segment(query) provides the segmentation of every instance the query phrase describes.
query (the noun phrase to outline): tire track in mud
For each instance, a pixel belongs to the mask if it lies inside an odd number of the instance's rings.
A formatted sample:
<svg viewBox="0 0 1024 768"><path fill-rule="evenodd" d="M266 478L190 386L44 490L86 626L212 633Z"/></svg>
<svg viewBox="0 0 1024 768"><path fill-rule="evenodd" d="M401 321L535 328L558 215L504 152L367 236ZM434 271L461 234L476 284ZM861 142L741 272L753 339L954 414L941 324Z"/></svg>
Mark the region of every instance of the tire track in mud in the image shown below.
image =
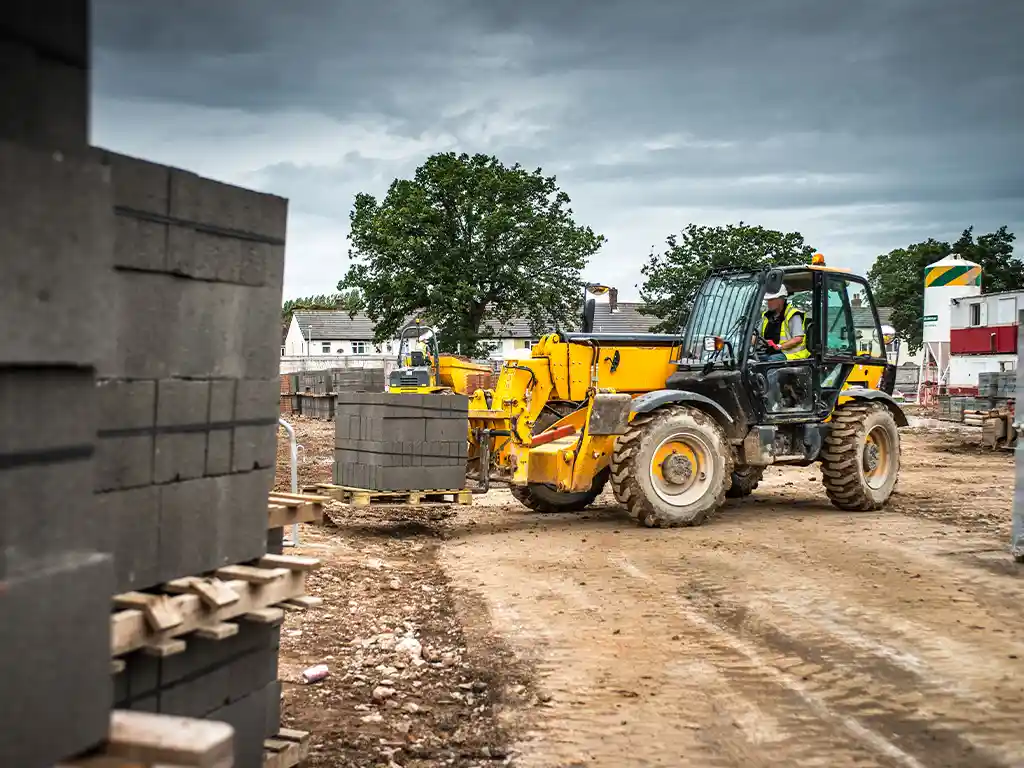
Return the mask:
<svg viewBox="0 0 1024 768"><path fill-rule="evenodd" d="M911 621L889 611L903 608L896 598L908 590L874 590L869 579L865 588L850 588L851 578L838 576L832 562L809 564L799 557L788 566L786 547L772 542L772 559L755 546L735 555L701 548L689 552L687 562L674 561L666 570L664 560L640 554L621 567L661 586L702 634L711 633L740 653L779 672L774 682L792 691L794 685L811 697L807 702L816 715L840 720L850 735L875 749L880 755L901 765L996 767L1024 765L1020 734L1020 715L1024 708L1019 669L1011 659L1020 645L1004 632L975 643L947 637L948 596L944 613L933 605L917 609L933 612L927 625ZM912 583L917 595L931 591L916 579ZM852 570L853 583L864 579L864 574ZM984 581L993 577L981 572L972 578ZM1012 628L1022 629L1019 611Z"/></svg>

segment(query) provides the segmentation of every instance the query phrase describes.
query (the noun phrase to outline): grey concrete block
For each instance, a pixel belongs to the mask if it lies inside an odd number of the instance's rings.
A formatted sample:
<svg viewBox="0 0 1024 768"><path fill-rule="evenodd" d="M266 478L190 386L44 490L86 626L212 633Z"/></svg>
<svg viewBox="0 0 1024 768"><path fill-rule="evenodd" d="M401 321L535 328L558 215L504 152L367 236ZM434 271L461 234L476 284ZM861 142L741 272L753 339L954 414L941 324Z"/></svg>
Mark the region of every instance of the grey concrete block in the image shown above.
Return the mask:
<svg viewBox="0 0 1024 768"><path fill-rule="evenodd" d="M30 573L6 580L0 606L0 678L3 682L3 694L0 698L0 765L43 768L99 745L107 735L113 691L110 669L110 602L113 592L113 571L110 556L95 554L71 554L37 563ZM265 714L261 711L260 730L265 724Z"/></svg>
<svg viewBox="0 0 1024 768"><path fill-rule="evenodd" d="M207 423L210 404L210 382L201 380L166 379L158 382L157 391L157 426L203 425Z"/></svg>
<svg viewBox="0 0 1024 768"><path fill-rule="evenodd" d="M217 423L226 424L233 420L235 395L237 384L236 380L215 380L210 382L210 404L209 423L213 424Z"/></svg>
<svg viewBox="0 0 1024 768"><path fill-rule="evenodd" d="M435 419L427 418L425 422L425 441L455 441L460 439L468 440L468 419L464 422L457 419Z"/></svg>
<svg viewBox="0 0 1024 768"><path fill-rule="evenodd" d="M269 554L283 554L284 528L276 528L274 529L269 529L267 533L267 538L266 549Z"/></svg>
<svg viewBox="0 0 1024 768"><path fill-rule="evenodd" d="M108 306L110 302L108 281L113 250L114 224L108 171L100 165L70 154L36 151L0 142L0 208L3 212L3 225L0 229L0 253L8 254L0 287L0 326L18 331L4 334L0 347L0 365L43 364L93 365L107 355L113 342Z"/></svg>
<svg viewBox="0 0 1024 768"><path fill-rule="evenodd" d="M153 486L148 487L97 494L94 501L96 513L107 534L101 541L105 551L113 552L116 586L117 593L152 587L160 581L158 569L160 534L160 524L159 489Z"/></svg>
<svg viewBox="0 0 1024 768"><path fill-rule="evenodd" d="M264 236L269 239L283 240L286 234L287 214L287 199L238 187L207 179L186 171L172 168L170 183L170 216L184 220Z"/></svg>
<svg viewBox="0 0 1024 768"><path fill-rule="evenodd" d="M426 441L426 420L422 418L399 417L385 419L382 427L384 440L407 442Z"/></svg>
<svg viewBox="0 0 1024 768"><path fill-rule="evenodd" d="M185 432L182 433L158 434L155 439L155 447L153 477L154 482L159 484L202 477L206 474L207 456L207 432Z"/></svg>
<svg viewBox="0 0 1024 768"><path fill-rule="evenodd" d="M206 463L205 472L206 476L214 476L227 474L232 471L232 447L234 439L234 430L230 428L214 429L207 433Z"/></svg>
<svg viewBox="0 0 1024 768"><path fill-rule="evenodd" d="M210 571L221 565L218 555L218 543L221 539L224 525L221 512L224 506L223 486L217 482L221 478L203 478L159 486L160 500L160 549L158 565L158 575L161 582Z"/></svg>
<svg viewBox="0 0 1024 768"><path fill-rule="evenodd" d="M161 660L156 657L150 656L141 651L136 651L122 657L125 664L125 670L123 674L127 675L129 696L133 699L140 699L158 694L160 687ZM156 702L154 697L154 707Z"/></svg>
<svg viewBox="0 0 1024 768"><path fill-rule="evenodd" d="M152 427L156 421L156 381L147 381L101 380L95 384L98 398L99 430L126 430Z"/></svg>
<svg viewBox="0 0 1024 768"><path fill-rule="evenodd" d="M99 545L108 535L102 519L98 516L91 491L93 480L93 461L84 456L77 459L49 464L32 463L6 468L0 473L0 582L7 575L35 569L37 559L84 548L94 551L103 551Z"/></svg>
<svg viewBox="0 0 1024 768"><path fill-rule="evenodd" d="M0 20L0 37L10 36L27 42L51 56L57 55L62 59L76 64L84 68L89 62L88 32L89 28L89 6L87 0L49 0L44 6L28 3L12 3L5 7L3 16Z"/></svg>
<svg viewBox="0 0 1024 768"><path fill-rule="evenodd" d="M168 269L167 251L168 247L168 225L144 220L122 213L116 217L116 232L114 256L114 265L118 267L154 271L164 271Z"/></svg>
<svg viewBox="0 0 1024 768"><path fill-rule="evenodd" d="M271 683L267 686L266 717L266 722L264 730L264 738L272 738L280 732L281 728L281 707L282 685L279 680Z"/></svg>
<svg viewBox="0 0 1024 768"><path fill-rule="evenodd" d="M97 444L94 491L99 492L145 486L153 483L154 436L149 435L119 436L101 437Z"/></svg>
<svg viewBox="0 0 1024 768"><path fill-rule="evenodd" d="M135 711L153 713L159 713L159 699L157 694L153 694L139 699L132 700L127 708L131 711Z"/></svg>
<svg viewBox="0 0 1024 768"><path fill-rule="evenodd" d="M207 719L225 722L232 726L235 732L234 755L234 768L263 768L263 743L270 697L276 693L276 684L271 684L261 690L211 713Z"/></svg>
<svg viewBox="0 0 1024 768"><path fill-rule="evenodd" d="M274 469L270 468L229 475L215 479L223 486L222 525L219 530L218 545L220 565L242 562L260 557L266 553L267 499L274 481Z"/></svg>
<svg viewBox="0 0 1024 768"><path fill-rule="evenodd" d="M4 86L0 91L0 137L26 145L48 150L66 150L85 151L88 139L88 100L89 92L88 69L84 65L51 58L47 53L20 41L0 38L0 65Z"/></svg>
<svg viewBox="0 0 1024 768"><path fill-rule="evenodd" d="M265 426L243 426L235 427L234 434L232 456L232 467L234 472L243 472L258 468L273 467L276 462L277 438L277 425Z"/></svg>
<svg viewBox="0 0 1024 768"><path fill-rule="evenodd" d="M266 419L276 419L279 414L280 381L277 377L273 379L259 380L240 380L237 385L234 418L236 422Z"/></svg>
<svg viewBox="0 0 1024 768"><path fill-rule="evenodd" d="M130 209L165 216L169 214L169 189L170 169L164 165L98 148L97 153L100 160L111 167L114 192L114 205Z"/></svg>
<svg viewBox="0 0 1024 768"><path fill-rule="evenodd" d="M243 327L244 335L244 374L239 378L256 379L272 379L280 373L280 310L282 302L282 289L279 285L244 289L247 293L247 310Z"/></svg>
<svg viewBox="0 0 1024 768"><path fill-rule="evenodd" d="M202 677L212 670L226 666L247 655L259 652L276 652L279 646L279 635L275 632L280 629L239 620L237 634L223 640L207 640L191 636L184 652L160 660L159 688L167 688L187 680ZM243 694L256 689L257 685L253 683ZM208 714L208 709L200 714Z"/></svg>
<svg viewBox="0 0 1024 768"><path fill-rule="evenodd" d="M107 300L112 303L115 321L105 332L117 339L116 348L102 364L99 371L101 378L144 379L166 379L176 375L174 362L179 353L180 334L176 324L184 298L184 286L187 281L164 274L120 271L113 271L111 293Z"/></svg>
<svg viewBox="0 0 1024 768"><path fill-rule="evenodd" d="M167 264L168 271L197 279L226 282L252 286L275 285L280 270L275 263L280 256L279 247L265 243L197 230L190 226L171 226L168 237Z"/></svg>
<svg viewBox="0 0 1024 768"><path fill-rule="evenodd" d="M92 371L88 369L59 368L51 369L12 368L0 370L0 454L14 455L77 446L86 448L95 444L96 418L96 394ZM11 328L8 335L17 334L16 329Z"/></svg>

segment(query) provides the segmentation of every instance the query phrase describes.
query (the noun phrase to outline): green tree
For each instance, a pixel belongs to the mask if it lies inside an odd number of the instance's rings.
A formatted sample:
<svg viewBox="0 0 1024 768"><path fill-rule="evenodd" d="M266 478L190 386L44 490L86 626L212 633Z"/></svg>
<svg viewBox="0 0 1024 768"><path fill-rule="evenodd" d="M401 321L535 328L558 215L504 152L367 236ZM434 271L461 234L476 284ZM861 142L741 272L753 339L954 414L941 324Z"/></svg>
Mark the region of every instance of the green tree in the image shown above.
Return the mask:
<svg viewBox="0 0 1024 768"><path fill-rule="evenodd" d="M356 289L344 292L319 295L287 300L282 303L282 325L286 327L290 324L292 316L295 311L308 310L346 310L352 313L359 311L362 306L362 298Z"/></svg>
<svg viewBox="0 0 1024 768"><path fill-rule="evenodd" d="M868 274L876 305L893 308L891 323L912 354L922 347L922 324L924 293L924 271L928 265L953 253L958 253L966 259L981 265L983 290L990 292L1024 288L1024 263L1013 255L1014 235L1004 225L995 232L974 238L973 227L966 228L953 246L947 242L931 239L893 250L877 257Z"/></svg>
<svg viewBox="0 0 1024 768"><path fill-rule="evenodd" d="M648 262L641 270L644 280L640 293L645 313L661 319L655 331L675 332L687 316L700 283L711 269L721 267L748 269L809 263L814 251L797 232L786 233L741 223L716 227L688 224L679 235L671 234L666 239L666 249L661 253L652 253Z"/></svg>
<svg viewBox="0 0 1024 768"><path fill-rule="evenodd" d="M605 238L574 222L569 197L539 169L529 172L517 164L508 167L492 156L444 153L431 156L416 170L413 179L395 179L382 202L367 194L357 194L350 218L350 266L338 289L357 288L366 301L364 311L376 324L377 342L392 338L409 316L417 315L440 330L442 348L472 355L487 347L488 321L504 323L515 317L527 317L535 334L577 318L582 290L581 271Z"/></svg>

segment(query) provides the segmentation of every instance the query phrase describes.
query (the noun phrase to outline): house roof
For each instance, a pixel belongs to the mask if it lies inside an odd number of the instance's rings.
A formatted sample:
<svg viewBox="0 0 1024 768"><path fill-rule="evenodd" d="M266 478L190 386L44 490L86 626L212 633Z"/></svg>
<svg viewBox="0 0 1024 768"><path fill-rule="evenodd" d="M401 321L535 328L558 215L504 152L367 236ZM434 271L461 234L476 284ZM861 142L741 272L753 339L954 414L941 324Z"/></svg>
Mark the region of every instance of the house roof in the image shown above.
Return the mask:
<svg viewBox="0 0 1024 768"><path fill-rule="evenodd" d="M647 333L659 320L652 316L644 315L640 313L641 303L619 302L615 313L611 312L608 303L600 302L595 305L594 331L600 333ZM500 338L510 338L531 339L537 335L532 332L528 318L520 318L503 325L485 320L485 325L490 328L494 336ZM575 330L576 323L572 327L565 330Z"/></svg>
<svg viewBox="0 0 1024 768"><path fill-rule="evenodd" d="M328 340L369 341L373 339L375 324L367 317L361 313L356 313L354 317L346 310L304 310L295 312L293 316L298 324L303 336L307 341Z"/></svg>
<svg viewBox="0 0 1024 768"><path fill-rule="evenodd" d="M346 310L304 310L295 312L294 317L306 341L329 340L372 340L374 335L374 322L359 312L353 318ZM643 303L619 302L615 313L611 312L608 303L602 302L595 306L594 331L600 333L645 333L658 323L658 318L640 313ZM535 337L526 318L520 318L503 325L485 319L485 325L496 338L530 339ZM854 308L855 326L860 327L872 325L873 319L868 308ZM889 323L893 309L881 307L877 309L881 324Z"/></svg>

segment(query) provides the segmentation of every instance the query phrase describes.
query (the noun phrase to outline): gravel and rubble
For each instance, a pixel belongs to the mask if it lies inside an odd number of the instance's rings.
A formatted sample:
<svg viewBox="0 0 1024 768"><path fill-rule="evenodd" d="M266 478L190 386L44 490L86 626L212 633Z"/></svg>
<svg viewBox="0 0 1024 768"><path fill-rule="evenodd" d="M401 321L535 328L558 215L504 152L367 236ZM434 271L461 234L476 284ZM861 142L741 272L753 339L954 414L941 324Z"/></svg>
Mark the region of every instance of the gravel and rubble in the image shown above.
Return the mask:
<svg viewBox="0 0 1024 768"><path fill-rule="evenodd" d="M284 691L283 724L313 733L309 767L386 766L479 766L514 765L515 756L509 746L528 711L545 703L535 692L528 672L490 631L487 608L474 596L453 588L437 562L438 549L455 510L447 505L369 507L357 510L337 502L327 504L328 524L322 527L301 526L300 548L287 552L320 558L323 566L309 575L307 592L325 600L320 608L288 614L282 630L280 672ZM330 467L316 461L315 447L332 443L331 423L302 420L295 425L304 449L299 469L301 483L328 482ZM283 459L278 468L278 489L289 488L287 441L281 440ZM302 671L323 663L330 671L320 682L305 684Z"/></svg>

